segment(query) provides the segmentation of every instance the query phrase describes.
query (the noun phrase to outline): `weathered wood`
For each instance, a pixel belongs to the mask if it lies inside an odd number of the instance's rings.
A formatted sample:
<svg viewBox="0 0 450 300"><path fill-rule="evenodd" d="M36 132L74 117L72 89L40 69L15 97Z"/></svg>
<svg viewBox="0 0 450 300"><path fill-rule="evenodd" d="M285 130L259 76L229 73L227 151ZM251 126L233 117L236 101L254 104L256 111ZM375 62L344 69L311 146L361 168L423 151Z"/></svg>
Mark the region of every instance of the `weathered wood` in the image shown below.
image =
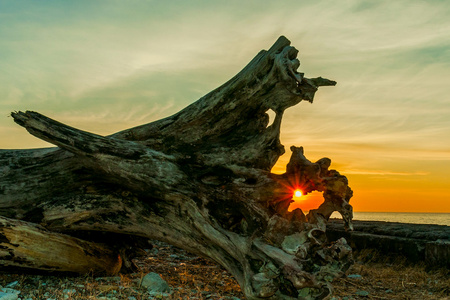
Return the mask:
<svg viewBox="0 0 450 300"><path fill-rule="evenodd" d="M430 267L450 268L450 226L429 224L416 224L376 221L353 221L354 225L354 231L349 232L342 229L342 220L333 220L327 224L327 229L326 233L330 240L336 240L344 236L353 249L360 250L370 249L378 251L384 255L388 255L393 254L393 257L402 256L414 263L420 262L425 263Z"/></svg>
<svg viewBox="0 0 450 300"><path fill-rule="evenodd" d="M75 129L35 112L14 112L13 119L35 136L56 145L60 149L16 150L0 150L0 213L6 217L36 223L53 232L63 233L97 243L100 237L119 254L125 265L129 265L130 254L122 249L126 243L120 240L126 236L159 239L197 254L212 258L234 275L248 299L289 299L301 295L321 299L331 293L330 279L347 267L352 254L343 239L329 246L324 237L325 223L333 211L340 211L351 228L352 211L348 202L352 194L345 177L329 168L331 161L325 157L313 164L303 154L303 148L291 147L293 153L285 174L277 175L269 172L285 149L279 140L281 122L284 110L304 100L312 102L318 86L337 84L324 78L307 79L297 71L300 63L296 57L298 52L285 37L281 37L268 51L262 51L238 74L229 81L173 116L105 137ZM316 190L324 192L324 204L307 216L300 210L288 211L294 188L300 188L306 193ZM274 122L268 127L268 109L277 113Z"/></svg>
<svg viewBox="0 0 450 300"><path fill-rule="evenodd" d="M35 270L50 271L63 271L83 274L88 270L93 273L105 273L109 275L117 274L122 266L121 258L113 251L104 246L62 234L51 232L38 225L32 223L6 218L0 216L0 265L5 267L26 268Z"/></svg>

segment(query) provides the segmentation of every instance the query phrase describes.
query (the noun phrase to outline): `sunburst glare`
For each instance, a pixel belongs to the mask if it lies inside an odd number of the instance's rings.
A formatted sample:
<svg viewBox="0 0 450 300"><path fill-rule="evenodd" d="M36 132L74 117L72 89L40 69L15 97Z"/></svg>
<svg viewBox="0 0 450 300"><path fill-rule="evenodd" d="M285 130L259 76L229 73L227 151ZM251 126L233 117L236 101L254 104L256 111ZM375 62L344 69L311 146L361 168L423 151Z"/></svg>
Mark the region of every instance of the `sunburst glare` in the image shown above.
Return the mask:
<svg viewBox="0 0 450 300"><path fill-rule="evenodd" d="M303 195L301 190L298 190L298 189L294 191L294 197L299 198Z"/></svg>

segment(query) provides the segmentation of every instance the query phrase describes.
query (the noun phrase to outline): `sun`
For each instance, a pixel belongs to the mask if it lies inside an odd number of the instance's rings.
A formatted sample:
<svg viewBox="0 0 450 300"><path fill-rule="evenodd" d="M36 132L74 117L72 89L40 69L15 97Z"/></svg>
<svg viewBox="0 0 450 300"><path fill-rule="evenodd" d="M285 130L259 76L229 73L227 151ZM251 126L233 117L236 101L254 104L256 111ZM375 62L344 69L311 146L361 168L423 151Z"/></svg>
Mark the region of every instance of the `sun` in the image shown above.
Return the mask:
<svg viewBox="0 0 450 300"><path fill-rule="evenodd" d="M297 190L294 191L294 196L298 198L302 196L302 191L301 191L297 189Z"/></svg>

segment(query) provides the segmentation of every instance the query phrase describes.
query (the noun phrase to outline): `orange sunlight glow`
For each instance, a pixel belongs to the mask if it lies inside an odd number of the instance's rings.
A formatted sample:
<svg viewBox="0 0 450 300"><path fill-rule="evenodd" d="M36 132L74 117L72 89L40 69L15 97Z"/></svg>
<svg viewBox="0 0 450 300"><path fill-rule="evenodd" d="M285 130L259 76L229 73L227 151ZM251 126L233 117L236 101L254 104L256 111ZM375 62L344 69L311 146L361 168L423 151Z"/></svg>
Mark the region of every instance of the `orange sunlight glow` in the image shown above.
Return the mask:
<svg viewBox="0 0 450 300"><path fill-rule="evenodd" d="M301 197L297 197L294 192L292 199L293 201L289 207L288 211L293 211L294 209L299 208L304 212L308 212L313 209L316 209L324 202L322 192L313 191L313 192L304 195L303 192Z"/></svg>
<svg viewBox="0 0 450 300"><path fill-rule="evenodd" d="M308 192L308 187L302 186L301 181L299 177L294 176L294 178L289 178L287 182L283 184L285 189L281 199L281 201L289 201L290 203L288 211L292 211L298 208L302 210L305 214L306 213L313 209L317 209L324 201L322 193L323 192L315 191ZM289 162L285 158L281 157L280 159L270 172L277 174L282 174L286 171L284 166Z"/></svg>

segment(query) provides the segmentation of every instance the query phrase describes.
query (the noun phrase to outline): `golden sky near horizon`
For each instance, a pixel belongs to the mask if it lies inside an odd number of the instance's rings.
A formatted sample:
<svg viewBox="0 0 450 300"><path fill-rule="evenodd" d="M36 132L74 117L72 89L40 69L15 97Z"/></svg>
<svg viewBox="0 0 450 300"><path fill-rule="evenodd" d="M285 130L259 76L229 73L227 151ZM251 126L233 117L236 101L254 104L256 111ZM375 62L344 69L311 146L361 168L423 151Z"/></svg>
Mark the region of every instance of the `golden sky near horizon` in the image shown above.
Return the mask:
<svg viewBox="0 0 450 300"><path fill-rule="evenodd" d="M356 211L431 212L450 212L450 3L436 0L428 1L391 0L369 1L350 0L342 1L194 1L12 1L0 1L0 149L46 147L50 145L30 135L8 116L11 111L34 110L66 124L88 131L105 135L171 115L222 84L237 73L262 49L268 49L280 35L285 35L299 51L300 71L308 77L322 76L339 82L336 87L322 87L317 93L313 104L303 102L285 112L280 138L287 151L273 170L281 173L289 158L291 145L304 146L306 157L314 161L326 156L332 160L332 167L347 176L354 193L351 203ZM297 205L307 210L318 204L319 194L298 199Z"/></svg>

